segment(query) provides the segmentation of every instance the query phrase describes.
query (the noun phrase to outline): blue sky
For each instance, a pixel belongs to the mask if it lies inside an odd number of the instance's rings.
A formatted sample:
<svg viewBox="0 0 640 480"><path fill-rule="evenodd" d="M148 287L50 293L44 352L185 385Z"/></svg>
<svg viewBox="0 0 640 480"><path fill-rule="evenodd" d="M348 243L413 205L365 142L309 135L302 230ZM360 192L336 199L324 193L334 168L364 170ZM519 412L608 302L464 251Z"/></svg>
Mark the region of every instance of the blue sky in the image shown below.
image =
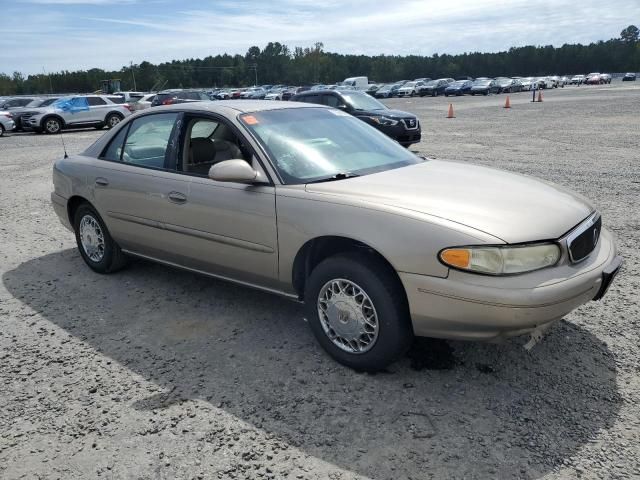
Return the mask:
<svg viewBox="0 0 640 480"><path fill-rule="evenodd" d="M244 53L252 44L262 47L270 41L279 41L290 46L310 46L317 41L322 41L327 51L362 54L408 54L459 53L467 51L499 51L514 46L583 43L615 37L630 23L640 25L640 0L302 0L0 0L1 25L0 72L10 73L15 70L30 73L93 68L116 69L130 62L150 61L155 63L174 59L195 58L222 53Z"/></svg>

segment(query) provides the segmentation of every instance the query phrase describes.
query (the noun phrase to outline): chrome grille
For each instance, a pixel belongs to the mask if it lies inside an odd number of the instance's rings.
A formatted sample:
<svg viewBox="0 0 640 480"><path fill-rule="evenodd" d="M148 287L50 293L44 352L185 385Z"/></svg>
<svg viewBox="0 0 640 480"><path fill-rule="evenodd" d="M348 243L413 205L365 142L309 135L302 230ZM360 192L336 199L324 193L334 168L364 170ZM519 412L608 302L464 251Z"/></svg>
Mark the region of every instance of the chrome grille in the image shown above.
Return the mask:
<svg viewBox="0 0 640 480"><path fill-rule="evenodd" d="M571 232L567 238L567 244L570 260L574 263L579 262L587 258L597 245L600 235L602 222L600 214L596 212Z"/></svg>

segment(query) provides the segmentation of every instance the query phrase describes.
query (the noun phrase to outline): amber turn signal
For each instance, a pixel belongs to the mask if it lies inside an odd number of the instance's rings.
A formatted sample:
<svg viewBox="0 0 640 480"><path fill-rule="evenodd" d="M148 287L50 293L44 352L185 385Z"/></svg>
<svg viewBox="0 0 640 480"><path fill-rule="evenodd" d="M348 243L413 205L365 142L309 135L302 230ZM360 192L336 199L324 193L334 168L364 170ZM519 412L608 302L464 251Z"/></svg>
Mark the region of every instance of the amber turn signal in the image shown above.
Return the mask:
<svg viewBox="0 0 640 480"><path fill-rule="evenodd" d="M470 264L471 254L470 250L466 249L448 249L441 252L440 256L443 262L451 266L461 268L468 268Z"/></svg>

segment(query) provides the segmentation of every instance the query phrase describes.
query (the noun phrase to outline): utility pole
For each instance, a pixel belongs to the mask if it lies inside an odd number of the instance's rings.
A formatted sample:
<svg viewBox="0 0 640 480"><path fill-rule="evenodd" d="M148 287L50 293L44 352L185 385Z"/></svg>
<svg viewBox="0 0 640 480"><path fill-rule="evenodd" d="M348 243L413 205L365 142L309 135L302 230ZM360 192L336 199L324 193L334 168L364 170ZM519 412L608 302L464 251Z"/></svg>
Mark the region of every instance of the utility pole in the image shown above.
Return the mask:
<svg viewBox="0 0 640 480"><path fill-rule="evenodd" d="M133 90L136 91L137 91L135 76L134 71L133 62L131 61L130 63L131 71L133 79Z"/></svg>
<svg viewBox="0 0 640 480"><path fill-rule="evenodd" d="M254 86L257 86L258 81L257 70L257 63L254 63L252 66L254 70L255 76L255 82Z"/></svg>

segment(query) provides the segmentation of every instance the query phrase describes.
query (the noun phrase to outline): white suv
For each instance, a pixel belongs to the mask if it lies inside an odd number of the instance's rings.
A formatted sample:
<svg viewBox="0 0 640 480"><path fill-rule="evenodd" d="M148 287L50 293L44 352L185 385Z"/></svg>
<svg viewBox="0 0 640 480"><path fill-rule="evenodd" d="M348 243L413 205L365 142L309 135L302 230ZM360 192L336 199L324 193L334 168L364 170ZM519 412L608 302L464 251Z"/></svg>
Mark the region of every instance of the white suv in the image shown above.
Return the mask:
<svg viewBox="0 0 640 480"><path fill-rule="evenodd" d="M62 97L47 107L34 109L27 115L23 115L21 120L24 129L31 129L37 132L44 132L50 134L57 134L63 129L71 128L92 127L99 129L104 127L111 128L116 125L123 119L131 114L129 104L117 104L107 96L101 95L86 95L84 96L76 96Z"/></svg>

